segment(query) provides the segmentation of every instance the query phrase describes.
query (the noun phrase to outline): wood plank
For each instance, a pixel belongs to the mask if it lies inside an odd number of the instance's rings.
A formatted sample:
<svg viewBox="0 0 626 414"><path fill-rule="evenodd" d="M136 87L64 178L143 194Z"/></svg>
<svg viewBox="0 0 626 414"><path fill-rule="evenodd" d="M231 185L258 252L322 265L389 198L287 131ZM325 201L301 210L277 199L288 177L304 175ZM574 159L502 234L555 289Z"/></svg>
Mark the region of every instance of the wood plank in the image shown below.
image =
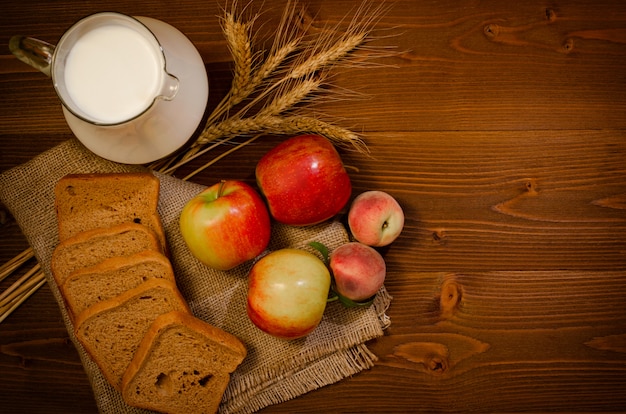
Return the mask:
<svg viewBox="0 0 626 414"><path fill-rule="evenodd" d="M436 1L416 2L408 0L393 3L391 14L393 18L383 19L379 26L384 28L379 45L396 44L399 56L382 62L395 64L398 68L378 68L366 71L343 71L338 80L346 89L351 87L371 96L376 105L365 102L332 103L327 112L358 121L367 130L395 130L416 131L566 129L624 128L626 124L626 90L622 56L626 50L626 14L620 2L604 1L589 7L589 2L575 1L557 5L535 0L515 3L491 2L487 5L470 3L460 6L456 1ZM350 11L352 2L335 2L315 10L323 19L327 16L341 16Z"/></svg>
<svg viewBox="0 0 626 414"><path fill-rule="evenodd" d="M446 273L448 272L391 272L385 285L394 298L389 313L392 323L384 337L371 343L370 348L380 358L370 375L362 375L304 397L324 399L337 411L349 411L355 407L367 412L384 412L387 400L369 400L366 408L358 403L367 397L368 390L376 388L381 395L407 395L393 409L408 412L484 412L517 411L620 411L626 402L622 380L626 374L626 338L622 327L626 324L626 275L623 271L589 272L571 271ZM277 412L288 412L297 405L295 401L278 406ZM313 406L303 411L314 412Z"/></svg>
<svg viewBox="0 0 626 414"><path fill-rule="evenodd" d="M53 412L93 413L97 411L93 393L76 349L69 338L57 304L48 286L44 285L40 290L3 322L0 328L0 372L12 374L1 376L0 406L7 409L7 413Z"/></svg>

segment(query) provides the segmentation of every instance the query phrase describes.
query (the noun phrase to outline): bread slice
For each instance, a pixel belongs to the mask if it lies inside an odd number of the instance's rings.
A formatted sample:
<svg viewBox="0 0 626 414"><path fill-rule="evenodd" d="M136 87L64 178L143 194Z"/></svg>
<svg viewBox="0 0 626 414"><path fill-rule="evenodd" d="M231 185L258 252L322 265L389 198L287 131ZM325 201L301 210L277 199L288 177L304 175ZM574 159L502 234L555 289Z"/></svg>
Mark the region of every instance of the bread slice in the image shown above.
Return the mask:
<svg viewBox="0 0 626 414"><path fill-rule="evenodd" d="M71 315L76 316L96 303L110 299L138 286L149 279L160 278L175 283L175 276L170 261L161 253L149 249L129 256L114 257L103 261L93 266L77 269L68 276L60 288Z"/></svg>
<svg viewBox="0 0 626 414"><path fill-rule="evenodd" d="M78 315L75 326L76 336L87 352L99 367L106 378L116 389L121 390L121 380L143 338L153 321L160 315L175 310L191 313L188 305L174 284L161 279L151 279L137 287L109 300L97 303Z"/></svg>
<svg viewBox="0 0 626 414"><path fill-rule="evenodd" d="M164 231L157 209L159 197L159 180L152 173L103 173L99 174L70 174L60 179L55 187L55 206L58 222L59 240L63 241L81 232L98 228L108 227L127 222L132 222L145 225L157 234L162 245L166 247Z"/></svg>
<svg viewBox="0 0 626 414"><path fill-rule="evenodd" d="M153 232L145 226L133 223L125 223L110 228L96 229L80 233L58 244L51 257L51 269L58 286L62 286L68 276L77 269L94 265L106 259L113 257L131 255L146 250L162 251L161 246Z"/></svg>
<svg viewBox="0 0 626 414"><path fill-rule="evenodd" d="M173 414L212 413L217 411L224 392L230 380L230 375L244 359L246 355L246 348L236 337L189 314L174 311L160 316L154 321L140 345L122 380L122 395L126 403L136 407Z"/></svg>

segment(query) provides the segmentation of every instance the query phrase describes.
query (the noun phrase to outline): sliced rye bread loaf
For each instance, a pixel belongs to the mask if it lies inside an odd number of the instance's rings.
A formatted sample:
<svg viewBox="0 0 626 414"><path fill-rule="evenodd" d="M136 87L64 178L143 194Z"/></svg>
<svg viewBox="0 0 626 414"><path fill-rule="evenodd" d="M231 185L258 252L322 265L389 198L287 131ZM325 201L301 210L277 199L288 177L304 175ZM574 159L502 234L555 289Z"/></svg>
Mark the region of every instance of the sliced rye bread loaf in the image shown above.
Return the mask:
<svg viewBox="0 0 626 414"><path fill-rule="evenodd" d="M164 230L157 209L159 198L159 180L152 173L101 173L99 174L70 174L60 179L55 187L55 206L58 222L59 240L63 241L81 232L98 228L108 227L127 222L132 222L145 225L157 234L160 242L165 249L166 247Z"/></svg>
<svg viewBox="0 0 626 414"><path fill-rule="evenodd" d="M230 375L244 359L246 355L246 348L236 337L189 314L175 311L161 315L155 319L140 345L122 380L122 395L126 403L132 406L171 414L208 413L217 412L224 392L230 380Z"/></svg>
<svg viewBox="0 0 626 414"><path fill-rule="evenodd" d="M92 266L106 259L118 256L128 256L146 250L151 250L162 252L162 248L155 234L145 226L133 223L124 223L108 228L96 229L82 232L58 244L51 257L51 269L58 287L62 286L68 276L77 269Z"/></svg>
<svg viewBox="0 0 626 414"><path fill-rule="evenodd" d="M109 258L93 266L80 268L71 273L60 287L63 296L70 312L74 317L96 303L110 299L138 286L149 279L160 278L175 283L175 276L169 259L157 251L146 250L129 256L122 256Z"/></svg>
<svg viewBox="0 0 626 414"><path fill-rule="evenodd" d="M176 310L187 313L191 312L186 302L174 284L162 279L151 279L134 288L114 298L95 304L76 317L75 332L77 338L113 387L120 391L122 378L142 340L154 320L160 315Z"/></svg>

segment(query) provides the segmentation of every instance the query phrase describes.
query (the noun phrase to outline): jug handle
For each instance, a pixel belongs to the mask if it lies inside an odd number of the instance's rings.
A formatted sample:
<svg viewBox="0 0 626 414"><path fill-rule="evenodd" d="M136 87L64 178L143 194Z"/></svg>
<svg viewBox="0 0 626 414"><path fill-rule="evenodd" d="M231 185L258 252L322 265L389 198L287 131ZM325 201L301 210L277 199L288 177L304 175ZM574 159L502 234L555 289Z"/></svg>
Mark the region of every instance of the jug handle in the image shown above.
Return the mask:
<svg viewBox="0 0 626 414"><path fill-rule="evenodd" d="M50 77L51 75L51 62L55 46L43 41L31 37L21 36L20 35L11 37L9 44L10 51L21 61L40 71Z"/></svg>

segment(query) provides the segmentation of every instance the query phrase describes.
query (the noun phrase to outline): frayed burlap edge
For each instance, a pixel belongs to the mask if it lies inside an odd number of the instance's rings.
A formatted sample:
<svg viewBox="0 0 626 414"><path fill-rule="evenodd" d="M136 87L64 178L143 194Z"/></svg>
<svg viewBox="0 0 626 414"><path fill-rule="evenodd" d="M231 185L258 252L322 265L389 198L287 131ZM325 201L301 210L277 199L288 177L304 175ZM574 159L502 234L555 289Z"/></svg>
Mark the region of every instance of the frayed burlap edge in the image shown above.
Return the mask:
<svg viewBox="0 0 626 414"><path fill-rule="evenodd" d="M231 385L225 394L221 405L220 412L231 414L242 414L251 413L269 406L287 401L309 392L340 381L364 370L372 368L377 360L376 355L372 353L364 343L357 343L332 353L322 358L313 358L307 359L307 366L303 368L297 368L290 371L276 372L265 371L263 381L259 383L238 383L235 390ZM380 330L386 329L391 323L386 313L392 299L385 287L382 287L375 299L373 305L380 316ZM380 331L374 328L368 333L364 333L363 338L368 338L363 342L381 336ZM263 374L256 372L257 379Z"/></svg>
<svg viewBox="0 0 626 414"><path fill-rule="evenodd" d="M368 369L372 368L377 358L365 345L361 344L347 349L338 351L320 360L311 362L304 368L296 371L285 373L281 378L276 378L263 388L255 393L243 393L241 398L232 403L228 402L222 405L220 412L231 414L244 414L251 413L269 406L290 400L309 392L334 383Z"/></svg>

